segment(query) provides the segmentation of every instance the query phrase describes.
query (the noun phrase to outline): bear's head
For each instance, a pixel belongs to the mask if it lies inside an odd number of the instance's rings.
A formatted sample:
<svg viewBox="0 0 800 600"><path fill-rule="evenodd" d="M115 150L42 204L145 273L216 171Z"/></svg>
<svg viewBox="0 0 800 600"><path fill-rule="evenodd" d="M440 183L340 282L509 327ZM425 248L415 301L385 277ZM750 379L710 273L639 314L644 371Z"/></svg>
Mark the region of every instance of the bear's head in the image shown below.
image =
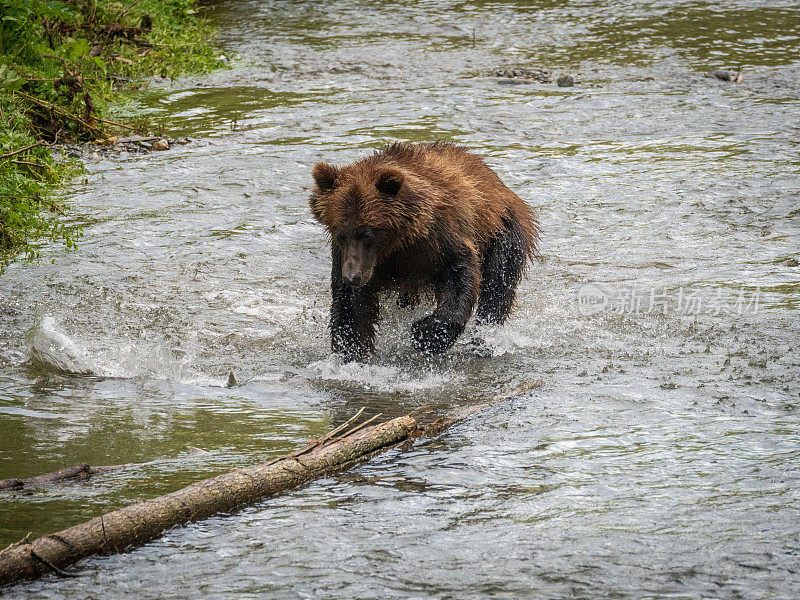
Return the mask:
<svg viewBox="0 0 800 600"><path fill-rule="evenodd" d="M342 279L347 285L358 288L368 283L381 259L413 240L418 222L419 202L409 187L409 179L401 169L381 164L366 164L362 162L340 168L326 163L316 163L312 173L315 183L309 203L313 215L328 230L334 249L341 253Z"/></svg>

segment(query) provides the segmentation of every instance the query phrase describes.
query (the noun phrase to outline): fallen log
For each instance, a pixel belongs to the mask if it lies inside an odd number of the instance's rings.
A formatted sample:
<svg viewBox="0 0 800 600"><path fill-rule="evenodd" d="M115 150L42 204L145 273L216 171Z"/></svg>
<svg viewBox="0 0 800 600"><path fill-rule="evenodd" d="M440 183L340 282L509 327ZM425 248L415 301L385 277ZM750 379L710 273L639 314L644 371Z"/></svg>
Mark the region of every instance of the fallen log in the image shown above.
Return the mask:
<svg viewBox="0 0 800 600"><path fill-rule="evenodd" d="M51 572L64 576L71 575L63 569L91 555L118 553L152 540L173 527L235 510L309 481L346 468L419 433L419 422L408 414L380 424L355 426L348 431L343 431L354 419L325 436L292 453L251 468L240 469L198 482L164 496L134 504L105 514L57 533L46 535L29 542L26 538L0 551L0 586L26 579L34 579Z"/></svg>
<svg viewBox="0 0 800 600"><path fill-rule="evenodd" d="M30 487L35 487L43 485L58 483L69 480L85 480L90 478L91 476L125 469L137 465L129 464L102 466L92 466L88 464L80 464L37 476L26 478L14 478L0 479L0 491L15 491Z"/></svg>
<svg viewBox="0 0 800 600"><path fill-rule="evenodd" d="M371 424L381 415L376 415L358 425L350 427L363 414L363 408L353 417L324 436L291 453L254 467L237 470L198 482L164 496L134 504L105 514L57 533L43 536L31 542L28 536L0 551L0 587L26 579L34 579L51 572L65 577L76 575L63 569L89 556L117 553L142 545L174 527L238 509L328 474L344 470L398 444L410 442L421 437L433 437L482 409L540 386L542 382L538 380L519 386L487 402L451 411L450 415L425 424L410 414L379 424Z"/></svg>

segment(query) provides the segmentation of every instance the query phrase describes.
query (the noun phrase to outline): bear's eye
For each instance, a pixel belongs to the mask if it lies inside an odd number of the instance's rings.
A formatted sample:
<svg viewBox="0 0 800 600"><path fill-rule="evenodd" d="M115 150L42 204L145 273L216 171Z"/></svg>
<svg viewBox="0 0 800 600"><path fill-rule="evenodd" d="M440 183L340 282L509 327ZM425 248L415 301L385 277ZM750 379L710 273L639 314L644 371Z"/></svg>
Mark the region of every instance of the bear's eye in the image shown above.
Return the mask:
<svg viewBox="0 0 800 600"><path fill-rule="evenodd" d="M355 236L357 241L363 242L367 242L367 243L371 242L374 236L372 232L368 230L363 230Z"/></svg>
<svg viewBox="0 0 800 600"><path fill-rule="evenodd" d="M337 242L341 244L345 242L346 241L346 237L345 235L340 233L341 234L336 235L336 238Z"/></svg>

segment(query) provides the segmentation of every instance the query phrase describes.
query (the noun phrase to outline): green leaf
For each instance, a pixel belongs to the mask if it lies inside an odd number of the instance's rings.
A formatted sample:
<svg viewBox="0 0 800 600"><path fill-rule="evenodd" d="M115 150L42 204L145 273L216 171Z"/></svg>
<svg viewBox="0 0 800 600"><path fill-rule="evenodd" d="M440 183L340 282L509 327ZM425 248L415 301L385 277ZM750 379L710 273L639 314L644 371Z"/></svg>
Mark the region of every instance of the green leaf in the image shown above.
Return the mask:
<svg viewBox="0 0 800 600"><path fill-rule="evenodd" d="M17 73L6 65L0 63L0 89L8 91L15 91L21 88L25 84L26 80L23 78L19 77Z"/></svg>
<svg viewBox="0 0 800 600"><path fill-rule="evenodd" d="M74 60L87 56L91 49L91 47L87 39L83 38L68 38L61 48L62 53L66 55L67 58Z"/></svg>
<svg viewBox="0 0 800 600"><path fill-rule="evenodd" d="M93 57L90 59L94 65L98 68L101 73L105 75L107 72L107 66L105 62L99 57Z"/></svg>
<svg viewBox="0 0 800 600"><path fill-rule="evenodd" d="M65 22L71 22L75 21L75 16L69 6L57 0L51 0L43 5L40 10L41 17L42 16L49 19L59 19Z"/></svg>

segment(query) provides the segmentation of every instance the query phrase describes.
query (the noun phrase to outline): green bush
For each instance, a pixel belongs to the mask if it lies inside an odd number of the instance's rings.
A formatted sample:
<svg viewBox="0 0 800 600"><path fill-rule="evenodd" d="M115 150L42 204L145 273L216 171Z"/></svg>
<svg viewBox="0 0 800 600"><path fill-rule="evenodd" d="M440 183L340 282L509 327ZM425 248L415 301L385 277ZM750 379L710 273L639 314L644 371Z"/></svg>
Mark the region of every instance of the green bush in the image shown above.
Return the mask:
<svg viewBox="0 0 800 600"><path fill-rule="evenodd" d="M55 162L48 146L52 143L97 141L122 131L107 118L109 108L129 80L156 74L172 77L189 72L204 72L222 66L209 42L211 32L208 25L195 12L194 0L127 0L123 2L88 0L0 0L0 268L21 251L31 258L37 255L36 240L46 236L73 248L81 229L64 225L60 217L64 207L54 196L55 186L76 170L76 165Z"/></svg>

